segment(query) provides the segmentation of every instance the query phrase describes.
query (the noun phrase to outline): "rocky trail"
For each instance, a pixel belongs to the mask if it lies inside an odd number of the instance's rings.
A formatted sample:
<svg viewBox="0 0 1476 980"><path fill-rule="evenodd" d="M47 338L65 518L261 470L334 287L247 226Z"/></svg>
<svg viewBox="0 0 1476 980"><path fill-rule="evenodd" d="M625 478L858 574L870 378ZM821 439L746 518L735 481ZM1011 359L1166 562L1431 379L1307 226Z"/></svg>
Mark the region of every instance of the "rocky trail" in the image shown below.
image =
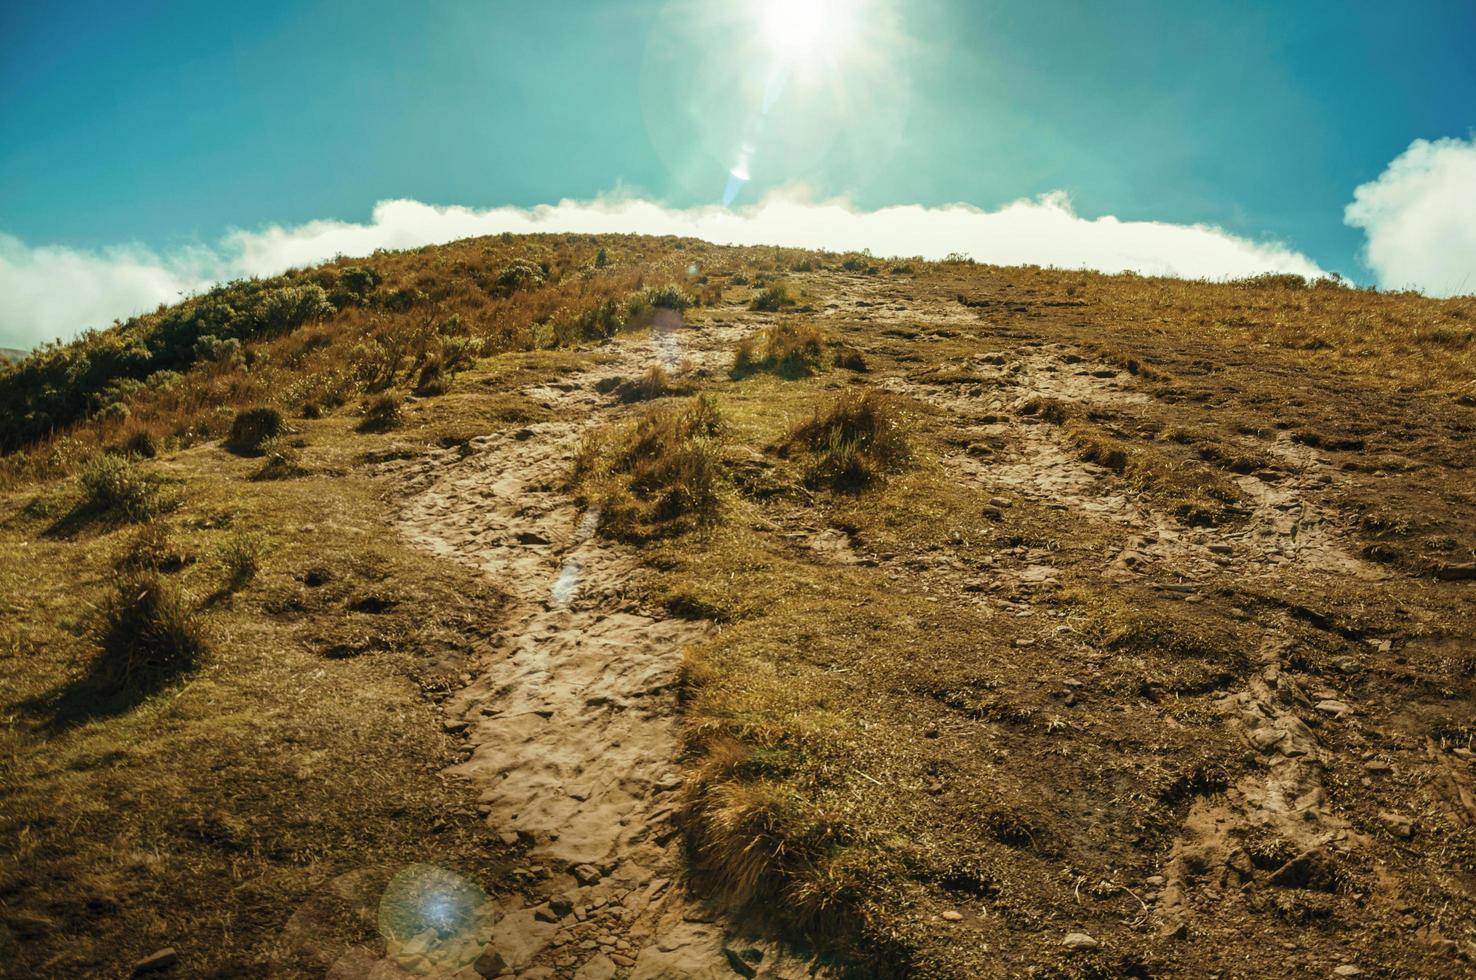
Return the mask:
<svg viewBox="0 0 1476 980"><path fill-rule="evenodd" d="M445 706L447 730L464 737L465 761L450 773L471 783L488 821L510 846L526 845L525 883L542 901L502 904L485 917L489 952L466 975L574 978L795 977L811 975L811 965L730 919L689 890L673 812L681 782L676 688L683 647L702 638L707 625L643 609L627 594L642 572L637 558L595 535L599 514L580 511L562 488L584 433L630 411L607 394L621 379L636 379L655 363L682 373L727 366L733 345L749 326L718 326L699 331L659 324L646 338L612 341L603 365L524 392L560 418L416 459L393 474L406 491L398 526L415 546L482 571L509 594L512 608L479 674ZM415 973L424 969L426 949L391 949L386 957Z"/></svg>

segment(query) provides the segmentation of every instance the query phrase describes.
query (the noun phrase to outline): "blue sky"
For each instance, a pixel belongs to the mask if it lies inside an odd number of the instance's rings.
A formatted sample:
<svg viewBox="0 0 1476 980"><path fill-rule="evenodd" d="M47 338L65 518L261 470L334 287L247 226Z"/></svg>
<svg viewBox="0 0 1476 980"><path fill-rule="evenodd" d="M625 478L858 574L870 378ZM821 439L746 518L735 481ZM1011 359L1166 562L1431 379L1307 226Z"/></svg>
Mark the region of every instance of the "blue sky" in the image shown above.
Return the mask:
<svg viewBox="0 0 1476 980"><path fill-rule="evenodd" d="M848 51L808 52L757 131L756 92L774 56L740 9L762 0L651 2L261 2L241 4L54 2L30 5L5 0L0 8L0 232L34 245L94 250L132 241L160 251L216 241L228 230L332 219L364 221L376 201L399 198L466 207L528 206L619 192L682 207L716 203L740 143L761 132L743 204L800 182L819 200L843 195L858 209L962 202L987 210L1042 193L1065 190L1080 216L1216 225L1237 236L1283 242L1325 268L1368 281L1363 231L1343 223L1354 189L1377 178L1416 139L1469 138L1476 118L1476 5L1464 0L1393 3L1270 2L830 0L865 10Z"/></svg>

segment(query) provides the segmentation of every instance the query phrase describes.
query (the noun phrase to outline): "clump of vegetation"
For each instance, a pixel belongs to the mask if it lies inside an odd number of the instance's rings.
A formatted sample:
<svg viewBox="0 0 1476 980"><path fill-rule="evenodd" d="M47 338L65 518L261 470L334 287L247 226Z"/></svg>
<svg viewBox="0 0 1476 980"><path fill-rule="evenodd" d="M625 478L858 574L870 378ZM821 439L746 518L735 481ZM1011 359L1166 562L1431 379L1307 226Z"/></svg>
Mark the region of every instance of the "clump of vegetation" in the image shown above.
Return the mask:
<svg viewBox="0 0 1476 980"><path fill-rule="evenodd" d="M836 367L859 373L867 372L869 368L867 361L861 351L848 345L842 344L835 349L834 360Z"/></svg>
<svg viewBox="0 0 1476 980"><path fill-rule="evenodd" d="M287 431L284 419L277 409L269 407L259 407L238 412L233 419L226 445L234 451L246 455L260 454L267 443L282 436Z"/></svg>
<svg viewBox="0 0 1476 980"><path fill-rule="evenodd" d="M496 280L497 287L506 294L543 285L546 279L546 270L537 264L525 259L520 259L509 264L500 271Z"/></svg>
<svg viewBox="0 0 1476 980"><path fill-rule="evenodd" d="M570 480L582 504L601 509L601 531L619 539L638 541L677 533L716 521L722 477L721 450L722 419L716 401L703 394L686 403L653 406L630 427L611 440L592 435L580 449Z"/></svg>
<svg viewBox="0 0 1476 980"><path fill-rule="evenodd" d="M254 580L260 570L262 557L265 547L263 540L257 535L244 532L238 532L231 535L221 547L219 553L220 560L226 572L228 588L232 591L240 590Z"/></svg>
<svg viewBox="0 0 1476 980"><path fill-rule="evenodd" d="M627 404L686 394L690 394L690 388L675 382L663 366L658 364L650 367L642 377L634 381L626 380L617 385L614 390L617 398L623 403Z"/></svg>
<svg viewBox="0 0 1476 980"><path fill-rule="evenodd" d="M472 338L461 336L447 336L442 339L437 350L429 355L421 369L414 392L419 396L428 397L443 394L449 391L455 375L475 364L478 345Z"/></svg>
<svg viewBox="0 0 1476 980"><path fill-rule="evenodd" d="M1166 450L1161 443L1129 442L1114 435L1085 419L1068 419L1065 425L1067 437L1083 460L1110 469L1164 503L1177 515L1191 525L1219 525L1243 513L1237 508L1243 498L1237 487L1221 474L1197 461Z"/></svg>
<svg viewBox="0 0 1476 980"><path fill-rule="evenodd" d="M399 395L389 392L377 396L366 406L363 418L357 428L361 433L376 433L389 431L400 426L403 421L402 401Z"/></svg>
<svg viewBox="0 0 1476 980"><path fill-rule="evenodd" d="M193 559L188 552L175 543L166 524L159 522L152 522L143 526L130 540L115 562L117 569L126 572L160 572L171 573L181 569Z"/></svg>
<svg viewBox="0 0 1476 980"><path fill-rule="evenodd" d="M84 463L79 475L83 493L82 510L100 514L117 514L128 520L141 522L151 520L162 508L160 488L158 482L142 472L128 459L112 454L101 454Z"/></svg>
<svg viewBox="0 0 1476 980"><path fill-rule="evenodd" d="M278 439L270 441L263 446L262 454L265 458L263 465L252 477L253 480L276 480L289 479L304 475L309 472L301 463L297 448Z"/></svg>
<svg viewBox="0 0 1476 980"><path fill-rule="evenodd" d="M141 459L151 459L156 458L159 452L158 442L152 433L146 429L136 429L124 438L120 447L125 455Z"/></svg>
<svg viewBox="0 0 1476 980"><path fill-rule="evenodd" d="M773 373L785 378L797 378L809 376L819 370L823 362L826 340L825 335L812 324L785 321L764 329L757 338L745 337L737 349L731 375L735 380L761 371Z"/></svg>
<svg viewBox="0 0 1476 980"><path fill-rule="evenodd" d="M91 631L99 652L89 672L92 685L100 691L117 694L146 693L200 666L209 648L201 621L182 594L167 580L150 570L124 576L100 605Z"/></svg>
<svg viewBox="0 0 1476 980"><path fill-rule="evenodd" d="M816 409L814 415L791 432L785 446L786 451L800 449L811 456L806 479L811 486L827 486L841 490L857 490L878 482L887 474L903 468L911 458L910 446L904 432L905 418L895 397L870 390L844 393L832 402Z"/></svg>
<svg viewBox="0 0 1476 980"><path fill-rule="evenodd" d="M1076 407L1060 399L1046 396L1035 396L1026 400L1017 410L1019 415L1058 425L1062 425L1077 413Z"/></svg>
<svg viewBox="0 0 1476 980"><path fill-rule="evenodd" d="M750 303L750 309L757 312L779 312L788 307L796 305L796 300L791 296L787 286L781 283L777 283L768 286L752 299Z"/></svg>

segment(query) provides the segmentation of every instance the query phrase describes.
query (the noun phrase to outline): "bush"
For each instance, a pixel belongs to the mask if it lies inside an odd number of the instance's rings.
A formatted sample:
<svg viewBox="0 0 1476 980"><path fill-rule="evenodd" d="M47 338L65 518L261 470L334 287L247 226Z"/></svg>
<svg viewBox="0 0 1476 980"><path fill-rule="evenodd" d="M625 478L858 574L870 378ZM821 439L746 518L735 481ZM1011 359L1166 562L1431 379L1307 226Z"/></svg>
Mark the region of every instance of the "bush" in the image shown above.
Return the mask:
<svg viewBox="0 0 1476 980"><path fill-rule="evenodd" d="M518 291L543 285L546 279L544 270L538 265L528 260L522 259L513 262L503 268L497 276L496 285L505 295Z"/></svg>
<svg viewBox="0 0 1476 980"><path fill-rule="evenodd" d="M873 391L844 393L824 408L817 408L812 418L792 431L785 448L801 448L812 456L806 480L812 485L827 485L837 489L855 490L879 481L887 473L899 469L910 460L910 450L902 428L902 414L894 397Z"/></svg>
<svg viewBox="0 0 1476 980"><path fill-rule="evenodd" d="M372 400L366 408L364 417L358 427L358 431L366 433L388 431L398 427L403 421L402 405L400 397L393 393L385 393Z"/></svg>
<svg viewBox="0 0 1476 980"><path fill-rule="evenodd" d="M787 307L795 304L788 291L787 287L782 283L769 286L751 300L750 309L757 312L778 312Z"/></svg>
<svg viewBox="0 0 1476 980"><path fill-rule="evenodd" d="M88 460L81 469L80 478L84 496L82 509L98 513L116 513L132 521L146 521L152 519L161 509L159 488L157 482L143 474L126 458L110 454L104 454Z"/></svg>
<svg viewBox="0 0 1476 980"><path fill-rule="evenodd" d="M333 315L336 311L322 287L311 284L270 289L263 295L254 315L256 334L273 335L288 332L310 321L322 320Z"/></svg>
<svg viewBox="0 0 1476 980"><path fill-rule="evenodd" d="M125 575L99 608L91 633L100 651L90 671L92 680L107 692L149 691L173 678L198 668L209 650L201 624L179 591L153 571Z"/></svg>
<svg viewBox="0 0 1476 980"><path fill-rule="evenodd" d="M226 441L229 448L242 454L259 454L268 441L278 438L287 431L281 412L271 407L259 407L237 412L232 422L229 435Z"/></svg>

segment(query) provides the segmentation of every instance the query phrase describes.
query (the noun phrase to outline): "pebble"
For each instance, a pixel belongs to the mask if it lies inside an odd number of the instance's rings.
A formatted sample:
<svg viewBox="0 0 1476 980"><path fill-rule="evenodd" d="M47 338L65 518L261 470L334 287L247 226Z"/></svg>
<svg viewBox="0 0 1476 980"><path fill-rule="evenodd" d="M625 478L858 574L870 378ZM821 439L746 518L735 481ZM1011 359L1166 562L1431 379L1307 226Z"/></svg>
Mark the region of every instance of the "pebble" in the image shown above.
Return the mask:
<svg viewBox="0 0 1476 980"><path fill-rule="evenodd" d="M591 865L583 864L575 867L571 872L581 885L588 886L592 885L600 881L602 875L599 869Z"/></svg>
<svg viewBox="0 0 1476 980"><path fill-rule="evenodd" d="M1013 502L1011 499L1002 497L992 497L989 502L990 506L1001 509L1009 508L1013 506Z"/></svg>
<svg viewBox="0 0 1476 980"><path fill-rule="evenodd" d="M133 975L138 975L161 971L171 968L178 962L178 955L175 947L165 947L136 962L133 967Z"/></svg>
<svg viewBox="0 0 1476 980"><path fill-rule="evenodd" d="M1338 716L1345 714L1351 711L1351 706L1345 702L1331 699L1327 699L1318 702L1315 706L1317 710L1327 714Z"/></svg>
<svg viewBox="0 0 1476 980"><path fill-rule="evenodd" d="M1082 932L1073 932L1066 935L1061 942L1062 946L1074 951L1088 951L1097 949L1100 945L1099 941L1090 935Z"/></svg>
<svg viewBox="0 0 1476 980"><path fill-rule="evenodd" d="M1361 975L1364 970L1353 964L1344 964L1337 967L1332 971L1335 975L1348 977Z"/></svg>
<svg viewBox="0 0 1476 980"><path fill-rule="evenodd" d="M947 910L941 913L941 917L946 921L955 922L961 921L964 917L961 913L955 910Z"/></svg>

